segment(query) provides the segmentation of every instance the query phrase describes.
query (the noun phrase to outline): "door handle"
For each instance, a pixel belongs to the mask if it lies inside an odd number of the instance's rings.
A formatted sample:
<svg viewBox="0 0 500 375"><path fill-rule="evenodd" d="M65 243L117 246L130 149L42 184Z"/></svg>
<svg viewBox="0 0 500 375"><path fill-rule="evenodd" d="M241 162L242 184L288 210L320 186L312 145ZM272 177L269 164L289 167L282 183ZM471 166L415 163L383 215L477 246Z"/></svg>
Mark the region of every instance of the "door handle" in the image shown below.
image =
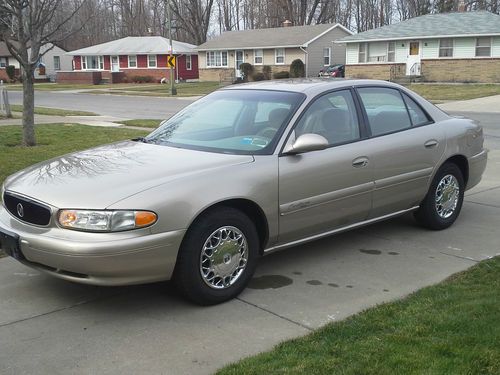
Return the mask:
<svg viewBox="0 0 500 375"><path fill-rule="evenodd" d="M428 141L424 144L425 148L433 148L439 145L438 141L434 140L430 140Z"/></svg>
<svg viewBox="0 0 500 375"><path fill-rule="evenodd" d="M368 165L369 159L365 157L360 157L355 159L354 159L352 163L353 167L357 168L364 167Z"/></svg>

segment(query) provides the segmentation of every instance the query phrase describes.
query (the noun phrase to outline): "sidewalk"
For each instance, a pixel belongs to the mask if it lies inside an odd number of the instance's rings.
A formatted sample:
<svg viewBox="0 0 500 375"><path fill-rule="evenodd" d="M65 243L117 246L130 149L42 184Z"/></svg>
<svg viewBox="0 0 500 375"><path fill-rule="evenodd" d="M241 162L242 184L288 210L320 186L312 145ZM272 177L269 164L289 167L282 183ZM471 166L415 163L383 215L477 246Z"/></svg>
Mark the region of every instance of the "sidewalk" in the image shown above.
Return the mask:
<svg viewBox="0 0 500 375"><path fill-rule="evenodd" d="M35 115L35 124L71 123L91 126L110 127L120 127L129 128L124 125L116 123L121 121L128 120L127 118L122 118L110 116L59 116L39 115ZM17 125L21 125L22 123L21 114L16 112L15 114L18 118L0 120L0 126Z"/></svg>
<svg viewBox="0 0 500 375"><path fill-rule="evenodd" d="M500 113L500 95L496 95L492 96L484 97L474 99L459 101L453 101L445 103L439 104L437 106L445 111L450 112L467 112L490 113Z"/></svg>

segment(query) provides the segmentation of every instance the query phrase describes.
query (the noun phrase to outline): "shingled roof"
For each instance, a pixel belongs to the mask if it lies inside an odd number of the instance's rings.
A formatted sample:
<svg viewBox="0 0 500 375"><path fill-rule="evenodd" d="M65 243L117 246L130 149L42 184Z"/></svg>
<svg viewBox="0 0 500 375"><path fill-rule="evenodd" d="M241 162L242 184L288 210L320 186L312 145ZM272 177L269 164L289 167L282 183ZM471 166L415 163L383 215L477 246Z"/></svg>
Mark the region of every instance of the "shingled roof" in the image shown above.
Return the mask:
<svg viewBox="0 0 500 375"><path fill-rule="evenodd" d="M201 51L209 50L230 49L248 49L265 48L288 47L307 47L308 44L331 30L338 27L351 34L353 33L343 26L338 24L324 24L301 26L296 26L273 28L245 30L241 31L230 31L224 32L219 36L200 45L197 49Z"/></svg>
<svg viewBox="0 0 500 375"><path fill-rule="evenodd" d="M474 12L462 12L450 13L430 14L417 17L404 21L363 32L343 38L337 42L348 43L356 42L413 39L421 39L441 37L459 37L489 35L500 35L500 16L486 11L476 11Z"/></svg>
<svg viewBox="0 0 500 375"><path fill-rule="evenodd" d="M124 38L84 48L72 51L67 54L72 55L116 55L139 54L168 54L170 49L169 39L159 36L150 36L134 37L130 36ZM174 54L196 54L195 45L177 41L172 42Z"/></svg>

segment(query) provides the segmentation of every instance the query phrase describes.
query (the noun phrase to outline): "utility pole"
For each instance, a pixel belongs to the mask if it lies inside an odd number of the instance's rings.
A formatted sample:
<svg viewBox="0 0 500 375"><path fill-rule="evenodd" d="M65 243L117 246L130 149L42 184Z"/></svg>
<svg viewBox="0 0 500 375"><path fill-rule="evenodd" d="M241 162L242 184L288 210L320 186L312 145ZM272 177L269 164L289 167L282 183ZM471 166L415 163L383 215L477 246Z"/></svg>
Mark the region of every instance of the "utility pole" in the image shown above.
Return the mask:
<svg viewBox="0 0 500 375"><path fill-rule="evenodd" d="M166 8L168 28L168 32L170 48L170 56L173 56L173 52L172 33L172 14L170 6L170 0L166 0ZM177 95L177 91L174 85L174 67L169 64L170 66L170 79L169 77L170 85L170 89L169 91L171 95Z"/></svg>

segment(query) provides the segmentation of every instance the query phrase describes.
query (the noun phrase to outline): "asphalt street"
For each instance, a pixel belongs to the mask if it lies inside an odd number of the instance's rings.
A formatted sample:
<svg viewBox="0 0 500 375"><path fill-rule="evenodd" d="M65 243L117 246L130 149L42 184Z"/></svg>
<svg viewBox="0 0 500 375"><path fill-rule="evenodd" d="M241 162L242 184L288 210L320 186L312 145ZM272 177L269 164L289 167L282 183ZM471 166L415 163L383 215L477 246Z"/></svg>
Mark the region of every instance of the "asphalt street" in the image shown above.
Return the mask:
<svg viewBox="0 0 500 375"><path fill-rule="evenodd" d="M467 193L461 215L453 227L441 232L428 231L416 226L410 214L405 216L270 255L262 259L252 284L236 300L217 306L205 308L192 305L182 300L168 282L133 287L101 288L74 284L52 278L25 267L10 259L0 259L0 374L87 374L91 373L108 374L160 373L165 374L209 374L224 365L243 357L269 349L283 340L306 334L328 322L337 321L371 306L403 297L422 287L433 284L484 259L500 254L498 239L498 218L500 214L500 126L497 113L465 113L485 126L486 145L490 150L488 167L481 184ZM37 105L55 106L54 98L60 98L59 108L101 111L91 107L98 104L105 107L101 114L116 115L113 111L136 108L137 117L151 117L165 109L188 103L177 99L114 97L81 94L64 99L65 94L37 93Z"/></svg>
<svg viewBox="0 0 500 375"><path fill-rule="evenodd" d="M90 111L101 115L132 119L164 119L169 117L192 102L194 98L167 98L136 96L101 94L96 94L74 93L51 91L35 91L35 106L58 108L72 110ZM9 91L9 99L12 104L22 104L22 91Z"/></svg>

